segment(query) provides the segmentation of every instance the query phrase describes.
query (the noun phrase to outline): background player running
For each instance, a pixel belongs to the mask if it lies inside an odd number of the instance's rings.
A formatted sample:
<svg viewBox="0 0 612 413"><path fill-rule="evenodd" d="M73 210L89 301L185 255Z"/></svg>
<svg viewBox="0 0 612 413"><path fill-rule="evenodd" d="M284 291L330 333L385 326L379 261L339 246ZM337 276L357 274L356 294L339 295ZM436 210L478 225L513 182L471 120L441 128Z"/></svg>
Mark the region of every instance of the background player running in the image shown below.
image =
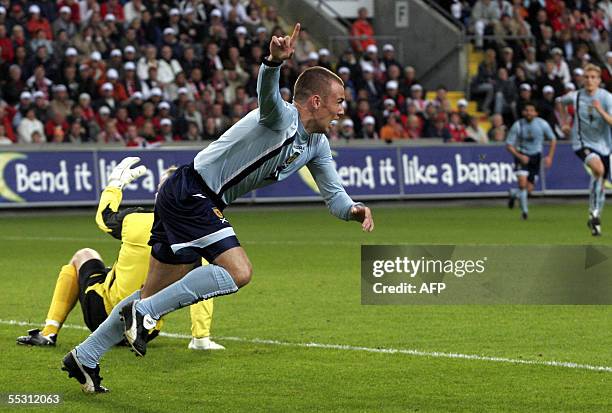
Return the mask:
<svg viewBox="0 0 612 413"><path fill-rule="evenodd" d="M540 173L543 144L545 138L551 142L548 154L544 159L546 168L550 168L552 164L556 146L556 137L550 126L544 119L537 117L537 111L534 102L527 102L523 109L523 118L516 121L511 128L506 141L507 149L514 157L515 169L518 180L518 189L510 189L509 207L513 209L516 198L520 201L522 219L526 220L528 216L528 195L533 191L536 178Z"/></svg>

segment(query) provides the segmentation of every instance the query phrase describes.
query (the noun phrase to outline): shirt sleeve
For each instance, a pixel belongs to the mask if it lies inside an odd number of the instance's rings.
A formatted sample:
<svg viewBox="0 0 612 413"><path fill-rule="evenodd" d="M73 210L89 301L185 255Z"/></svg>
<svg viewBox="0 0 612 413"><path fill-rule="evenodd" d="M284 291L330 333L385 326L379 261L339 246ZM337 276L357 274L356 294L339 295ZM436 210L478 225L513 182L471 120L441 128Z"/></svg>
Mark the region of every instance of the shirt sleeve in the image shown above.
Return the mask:
<svg viewBox="0 0 612 413"><path fill-rule="evenodd" d="M508 133L506 140L506 144L514 146L516 146L517 139L519 132L519 123L517 120L512 126L509 132Z"/></svg>
<svg viewBox="0 0 612 413"><path fill-rule="evenodd" d="M109 187L102 192L95 219L98 226L102 231L107 233L117 239L121 240L122 226L124 218L129 214L135 212L142 212L145 210L139 207L127 208L119 211L119 206L122 200L122 192L119 188Z"/></svg>
<svg viewBox="0 0 612 413"><path fill-rule="evenodd" d="M363 205L354 202L346 192L336 171L329 144L326 138L323 138L319 148L318 155L307 164L307 166L313 176L321 194L331 214L341 219L348 221L351 217L350 209L355 205Z"/></svg>
<svg viewBox="0 0 612 413"><path fill-rule="evenodd" d="M558 101L565 106L567 106L571 104L575 104L575 102L577 94L576 92L570 92L558 98Z"/></svg>
<svg viewBox="0 0 612 413"><path fill-rule="evenodd" d="M280 66L269 66L262 64L259 71L257 82L257 91L260 116L259 123L273 130L281 130L286 128L291 124L292 120L291 111L288 103L283 100L280 94L279 86L280 72Z"/></svg>

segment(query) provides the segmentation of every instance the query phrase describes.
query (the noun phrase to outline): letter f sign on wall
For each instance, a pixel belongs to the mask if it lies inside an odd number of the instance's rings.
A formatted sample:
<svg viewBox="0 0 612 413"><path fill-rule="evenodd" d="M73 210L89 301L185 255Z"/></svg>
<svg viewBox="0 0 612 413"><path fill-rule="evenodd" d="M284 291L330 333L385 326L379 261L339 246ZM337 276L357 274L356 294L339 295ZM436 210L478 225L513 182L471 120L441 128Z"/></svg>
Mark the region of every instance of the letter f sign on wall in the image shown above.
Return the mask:
<svg viewBox="0 0 612 413"><path fill-rule="evenodd" d="M398 0L395 4L395 24L396 28L408 28L409 24L408 5L408 1L404 0Z"/></svg>

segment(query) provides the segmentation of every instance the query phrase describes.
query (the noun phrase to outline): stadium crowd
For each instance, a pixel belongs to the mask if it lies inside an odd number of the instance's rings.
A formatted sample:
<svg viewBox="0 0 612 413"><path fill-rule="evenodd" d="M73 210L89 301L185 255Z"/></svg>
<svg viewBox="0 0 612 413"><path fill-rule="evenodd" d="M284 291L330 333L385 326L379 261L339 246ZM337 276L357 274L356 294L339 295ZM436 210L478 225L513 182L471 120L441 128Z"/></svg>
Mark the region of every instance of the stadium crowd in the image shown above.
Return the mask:
<svg viewBox="0 0 612 413"><path fill-rule="evenodd" d="M276 10L260 0L158 0L104 1L86 0L36 1L0 0L0 143L41 143L93 142L145 146L174 141L214 140L255 106L257 73L271 36L285 34ZM438 136L449 142L483 142L504 140L507 127L520 114L521 104L537 97L541 116L555 125L554 97L573 87L580 87L581 66L589 61L601 63L607 86L611 83L612 56L608 43L610 2L582 1L517 1L482 0L449 2L449 10L476 33L499 35L499 39L477 38L475 43L487 52L471 85L472 97L480 99L482 110L491 115L492 128L485 132L467 111L468 102L460 99L457 110L452 109L444 86L437 87L434 100L427 100L414 68L398 61L393 44L376 45L366 9L361 9L350 32L361 38L350 43L340 56L335 56L327 49L317 49L306 28L302 29L293 60L282 66L281 83L283 98L289 102L297 75L306 67L320 65L335 71L346 84L346 116L329 130L329 139L413 139ZM533 40L509 40L504 36L533 34Z"/></svg>
<svg viewBox="0 0 612 413"><path fill-rule="evenodd" d="M612 91L612 57L609 34L612 2L595 0L445 0L446 5L453 16L463 24L474 37L475 47L484 51L485 58L479 65L477 74L471 81L470 87L471 97L478 100L480 110L493 116L492 123L508 126L519 117L526 102L531 101L536 102L539 115L549 123L559 138L568 138L561 129L559 116L554 103L556 98L583 86L584 66L591 62L602 68L602 86Z"/></svg>

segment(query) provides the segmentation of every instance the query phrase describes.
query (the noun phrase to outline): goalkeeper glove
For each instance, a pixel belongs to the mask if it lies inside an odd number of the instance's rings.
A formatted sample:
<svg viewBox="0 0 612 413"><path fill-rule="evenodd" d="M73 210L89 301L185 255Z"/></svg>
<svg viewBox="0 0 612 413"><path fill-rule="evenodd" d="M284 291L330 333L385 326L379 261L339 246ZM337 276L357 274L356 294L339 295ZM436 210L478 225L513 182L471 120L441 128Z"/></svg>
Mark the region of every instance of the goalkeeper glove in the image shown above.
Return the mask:
<svg viewBox="0 0 612 413"><path fill-rule="evenodd" d="M140 157L128 157L124 159L114 168L109 176L107 187L115 187L121 189L139 177L146 173L146 167L142 165L132 169L130 168L140 161Z"/></svg>

